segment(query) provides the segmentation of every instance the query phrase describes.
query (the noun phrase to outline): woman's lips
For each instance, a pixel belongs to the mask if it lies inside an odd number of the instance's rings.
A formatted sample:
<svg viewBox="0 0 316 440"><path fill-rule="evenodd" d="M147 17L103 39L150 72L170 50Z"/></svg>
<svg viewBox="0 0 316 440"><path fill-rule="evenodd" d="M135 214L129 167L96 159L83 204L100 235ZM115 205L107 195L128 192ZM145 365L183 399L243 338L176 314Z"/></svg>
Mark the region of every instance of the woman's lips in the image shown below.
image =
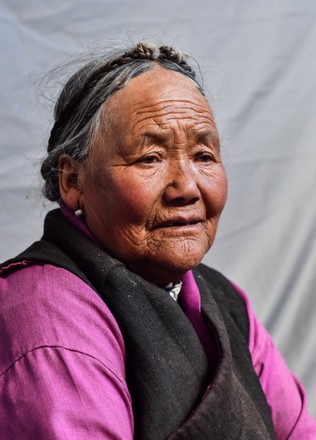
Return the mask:
<svg viewBox="0 0 316 440"><path fill-rule="evenodd" d="M176 217L178 218L173 218L163 221L157 223L154 227L154 229L161 228L177 228L195 226L203 222L203 218L182 218Z"/></svg>
<svg viewBox="0 0 316 440"><path fill-rule="evenodd" d="M163 227L161 228L170 227L179 227L183 226L194 225L200 222L196 221L185 222L179 221L175 221L173 222L167 222L160 225L157 227Z"/></svg>

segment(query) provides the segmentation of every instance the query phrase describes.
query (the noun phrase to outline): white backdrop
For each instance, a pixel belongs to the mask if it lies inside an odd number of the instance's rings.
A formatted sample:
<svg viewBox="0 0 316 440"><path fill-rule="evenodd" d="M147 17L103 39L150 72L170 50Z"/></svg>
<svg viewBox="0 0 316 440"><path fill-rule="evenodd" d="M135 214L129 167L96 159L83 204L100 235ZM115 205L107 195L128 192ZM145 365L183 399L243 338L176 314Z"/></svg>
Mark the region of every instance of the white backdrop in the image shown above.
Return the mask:
<svg viewBox="0 0 316 440"><path fill-rule="evenodd" d="M222 145L229 181L229 197L215 244L205 259L208 264L220 270L243 287L251 298L256 312L271 333L288 364L308 389L311 411L316 416L316 240L315 236L316 218L315 188L316 184L316 2L312 0L229 0L225 2L218 0L149 0L145 1L111 0L1 0L0 9L0 198L0 259L4 260L16 254L41 235L43 215L50 206L40 196L39 160L43 157L52 118L52 107L39 98L35 83L41 74L94 42L111 46L111 41L134 42L140 39L151 39L173 45L193 55L200 64L222 137Z"/></svg>

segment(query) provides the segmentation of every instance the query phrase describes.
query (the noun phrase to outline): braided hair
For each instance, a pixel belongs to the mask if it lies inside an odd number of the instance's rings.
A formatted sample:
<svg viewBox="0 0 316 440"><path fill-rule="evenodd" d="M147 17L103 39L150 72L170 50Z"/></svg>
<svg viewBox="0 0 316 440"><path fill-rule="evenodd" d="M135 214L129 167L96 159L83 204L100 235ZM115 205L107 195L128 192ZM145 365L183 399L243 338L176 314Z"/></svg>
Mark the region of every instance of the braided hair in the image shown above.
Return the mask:
<svg viewBox="0 0 316 440"><path fill-rule="evenodd" d="M55 105L54 114L55 121L50 134L47 150L47 156L41 165L41 173L45 182L43 190L44 195L51 201L56 201L60 199L59 186L59 157L63 154L67 154L81 164L87 158L92 140L98 131L103 104L116 92L125 87L131 79L154 68L157 64L163 68L183 74L194 82L199 91L204 95L202 87L197 80L195 72L187 61L188 57L178 50L172 47L163 45L159 47L151 43L141 42L130 49L97 57L85 65L72 75L63 88Z"/></svg>

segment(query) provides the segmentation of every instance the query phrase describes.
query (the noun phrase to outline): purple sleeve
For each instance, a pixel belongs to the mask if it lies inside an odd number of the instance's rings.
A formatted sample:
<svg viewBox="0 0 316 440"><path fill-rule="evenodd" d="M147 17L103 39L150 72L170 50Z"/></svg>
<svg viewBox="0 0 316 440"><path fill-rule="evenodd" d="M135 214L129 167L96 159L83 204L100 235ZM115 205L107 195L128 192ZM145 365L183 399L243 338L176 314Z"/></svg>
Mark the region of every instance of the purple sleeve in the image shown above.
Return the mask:
<svg viewBox="0 0 316 440"><path fill-rule="evenodd" d="M0 438L8 440L22 438L26 440L53 439L102 439L107 438L132 440L133 436L133 417L130 397L125 380L125 350L122 335L112 315L98 295L78 278L62 269L47 265L36 265L19 270L0 281L0 301L2 318L0 322Z"/></svg>
<svg viewBox="0 0 316 440"><path fill-rule="evenodd" d="M308 411L307 404L307 397L304 388L287 367L282 357L275 346L269 334L255 316L252 310L249 299L243 291L236 284L232 283L239 293L245 302L249 318L250 328L250 332L249 347L252 357L254 368L258 376L270 408L278 440L283 440L287 439L296 440L311 440L316 438L316 421L312 419Z"/></svg>

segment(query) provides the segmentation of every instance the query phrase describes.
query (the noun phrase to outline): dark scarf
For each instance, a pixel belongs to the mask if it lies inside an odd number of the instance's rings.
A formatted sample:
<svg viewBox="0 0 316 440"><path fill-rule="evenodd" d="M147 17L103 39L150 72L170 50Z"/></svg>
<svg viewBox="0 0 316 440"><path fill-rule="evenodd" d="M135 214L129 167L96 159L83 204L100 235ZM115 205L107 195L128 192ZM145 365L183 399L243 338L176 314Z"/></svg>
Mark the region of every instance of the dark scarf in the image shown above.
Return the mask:
<svg viewBox="0 0 316 440"><path fill-rule="evenodd" d="M217 272L200 265L194 272L202 298L202 310L216 340L221 359L214 378L210 372L206 356L194 329L179 305L161 289L129 271L123 264L109 256L87 237L62 217L60 210L50 211L46 218L43 238L10 262L22 259L47 262L65 268L80 277L96 291L111 310L122 332L126 348L126 370L128 387L131 394L135 424L135 439L143 440L186 439L199 440L208 439L229 440L252 439L275 439L274 432L268 407L258 379L253 369L248 346L248 323L245 308L238 294L229 282Z"/></svg>

